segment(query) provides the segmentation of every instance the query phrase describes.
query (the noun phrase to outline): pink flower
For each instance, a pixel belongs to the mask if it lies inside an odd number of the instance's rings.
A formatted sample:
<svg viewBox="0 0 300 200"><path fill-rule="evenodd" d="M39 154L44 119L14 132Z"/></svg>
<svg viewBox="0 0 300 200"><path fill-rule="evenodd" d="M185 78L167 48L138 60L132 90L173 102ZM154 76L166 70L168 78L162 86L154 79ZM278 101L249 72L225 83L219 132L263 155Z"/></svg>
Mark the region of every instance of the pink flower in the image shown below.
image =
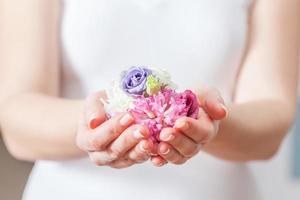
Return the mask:
<svg viewBox="0 0 300 200"><path fill-rule="evenodd" d="M137 98L134 102L134 108L129 110L135 119L137 124L141 124L147 126L152 135L152 139L158 142L159 140L158 136L162 129L166 127L173 127L177 119L185 116L194 118L196 119L198 115L199 107L197 99L195 95L191 90L187 90L182 93L178 93L171 89L164 89L156 95L151 96L147 97L141 96Z"/></svg>
<svg viewBox="0 0 300 200"><path fill-rule="evenodd" d="M199 111L199 105L196 95L190 90L185 90L182 94L183 97L186 101L187 117L189 117L197 119Z"/></svg>

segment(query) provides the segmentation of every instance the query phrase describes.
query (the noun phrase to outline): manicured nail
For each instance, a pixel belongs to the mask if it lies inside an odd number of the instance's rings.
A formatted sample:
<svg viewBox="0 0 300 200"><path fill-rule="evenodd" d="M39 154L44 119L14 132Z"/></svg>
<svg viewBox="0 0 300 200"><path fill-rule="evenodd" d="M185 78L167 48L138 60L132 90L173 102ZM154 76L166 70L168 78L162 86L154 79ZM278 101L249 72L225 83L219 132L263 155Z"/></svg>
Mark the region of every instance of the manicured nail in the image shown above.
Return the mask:
<svg viewBox="0 0 300 200"><path fill-rule="evenodd" d="M130 114L126 114L121 118L120 123L122 126L126 126L130 124L132 122L133 118Z"/></svg>
<svg viewBox="0 0 300 200"><path fill-rule="evenodd" d="M225 111L225 117L223 118L226 118L228 114L228 110L226 106L225 105L221 103L222 104L219 104L221 108Z"/></svg>
<svg viewBox="0 0 300 200"><path fill-rule="evenodd" d="M140 144L139 147L142 152L148 152L148 149L147 151L143 144Z"/></svg>
<svg viewBox="0 0 300 200"><path fill-rule="evenodd" d="M177 125L177 128L179 128L183 130L184 131L188 130L189 128L189 124L188 123L184 121L180 121Z"/></svg>
<svg viewBox="0 0 300 200"><path fill-rule="evenodd" d="M165 164L162 162L158 162L160 163L156 163L156 167L161 167Z"/></svg>
<svg viewBox="0 0 300 200"><path fill-rule="evenodd" d="M88 122L89 127L92 129L96 128L97 127L97 123L96 114L94 113L90 115Z"/></svg>
<svg viewBox="0 0 300 200"><path fill-rule="evenodd" d="M162 148L160 152L165 155L169 153L170 151L171 150L167 147L163 148Z"/></svg>
<svg viewBox="0 0 300 200"><path fill-rule="evenodd" d="M175 138L174 135L170 134L171 135L164 134L163 133L160 137L161 140L166 141L170 141L174 139Z"/></svg>
<svg viewBox="0 0 300 200"><path fill-rule="evenodd" d="M137 129L133 131L133 136L137 139L139 139L144 137L140 130L138 129Z"/></svg>

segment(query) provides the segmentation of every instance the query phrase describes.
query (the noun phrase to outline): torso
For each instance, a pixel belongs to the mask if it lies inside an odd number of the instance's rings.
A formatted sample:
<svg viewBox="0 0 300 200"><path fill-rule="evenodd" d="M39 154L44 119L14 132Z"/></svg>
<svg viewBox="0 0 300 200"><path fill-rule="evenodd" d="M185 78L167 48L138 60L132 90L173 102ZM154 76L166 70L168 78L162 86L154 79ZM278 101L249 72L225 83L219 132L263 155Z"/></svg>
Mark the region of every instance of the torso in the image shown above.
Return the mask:
<svg viewBox="0 0 300 200"><path fill-rule="evenodd" d="M62 96L68 98L82 98L91 92L107 88L112 79L119 75L120 71L134 65L140 65L166 68L171 74L174 81L182 88L187 88L202 84L207 84L219 88L227 101L231 100L234 82L245 46L247 30L247 21L249 0L151 0L65 0L62 22L62 42L64 63L63 74ZM161 168L156 168L147 163L120 170L94 166L86 159L72 161L52 162L40 161L36 164L27 187L24 199L36 200L45 199L70 199L77 200L86 199L90 200L107 199L129 199L133 200L144 199L182 199L204 199L221 200L257 199L257 194L251 174L248 170L247 165L243 165L222 161L204 153L201 153L182 166L167 165Z"/></svg>

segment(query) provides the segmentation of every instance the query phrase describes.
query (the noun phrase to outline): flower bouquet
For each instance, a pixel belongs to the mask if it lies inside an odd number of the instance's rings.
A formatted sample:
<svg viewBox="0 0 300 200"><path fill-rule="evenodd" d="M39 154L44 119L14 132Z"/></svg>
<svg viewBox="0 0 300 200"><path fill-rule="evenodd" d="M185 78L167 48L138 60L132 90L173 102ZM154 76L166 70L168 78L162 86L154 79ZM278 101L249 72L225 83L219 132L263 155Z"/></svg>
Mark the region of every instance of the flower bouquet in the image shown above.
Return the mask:
<svg viewBox="0 0 300 200"><path fill-rule="evenodd" d="M106 112L109 117L121 112L129 112L134 118L136 123L147 126L151 134L151 138L156 142L159 142L159 134L162 129L166 127L173 127L177 119L185 116L197 119L199 109L199 105L195 94L190 90L186 90L182 92L177 92L175 84L171 81L171 77L169 73L163 70L155 68L137 67L131 67L129 70L122 72L120 79L114 81L111 87L106 91L108 99L106 100L102 100Z"/></svg>

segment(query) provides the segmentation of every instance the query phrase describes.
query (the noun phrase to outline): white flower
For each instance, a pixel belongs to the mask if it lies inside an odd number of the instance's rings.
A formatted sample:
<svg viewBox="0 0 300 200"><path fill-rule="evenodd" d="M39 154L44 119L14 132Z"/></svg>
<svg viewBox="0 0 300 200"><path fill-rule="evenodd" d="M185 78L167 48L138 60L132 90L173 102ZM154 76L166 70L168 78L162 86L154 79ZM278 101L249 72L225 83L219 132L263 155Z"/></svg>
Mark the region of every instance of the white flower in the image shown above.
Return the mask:
<svg viewBox="0 0 300 200"><path fill-rule="evenodd" d="M171 75L165 70L157 68L150 68L150 71L151 69L153 75L158 78L160 82L161 82L169 88L176 89L177 89L177 85L173 82L171 80Z"/></svg>
<svg viewBox="0 0 300 200"><path fill-rule="evenodd" d="M128 108L132 107L134 99L125 93L120 87L120 83L116 81L115 80L112 84L112 87L106 90L108 100L100 99L103 104L104 104L104 108L107 114L108 114L111 116L112 116L117 113L124 112L125 112L129 109Z"/></svg>
<svg viewBox="0 0 300 200"><path fill-rule="evenodd" d="M121 88L121 85L120 80L116 81L113 81L110 88L106 89L107 96L107 100L101 99L99 100L104 104L104 108L107 114L111 116L121 112L126 112L129 108L133 108L134 106L134 97L133 97L129 95ZM160 83L161 83L167 88L174 89L174 91L177 87L171 80L171 75L166 71L161 69L155 68L150 68L152 75L156 77Z"/></svg>

